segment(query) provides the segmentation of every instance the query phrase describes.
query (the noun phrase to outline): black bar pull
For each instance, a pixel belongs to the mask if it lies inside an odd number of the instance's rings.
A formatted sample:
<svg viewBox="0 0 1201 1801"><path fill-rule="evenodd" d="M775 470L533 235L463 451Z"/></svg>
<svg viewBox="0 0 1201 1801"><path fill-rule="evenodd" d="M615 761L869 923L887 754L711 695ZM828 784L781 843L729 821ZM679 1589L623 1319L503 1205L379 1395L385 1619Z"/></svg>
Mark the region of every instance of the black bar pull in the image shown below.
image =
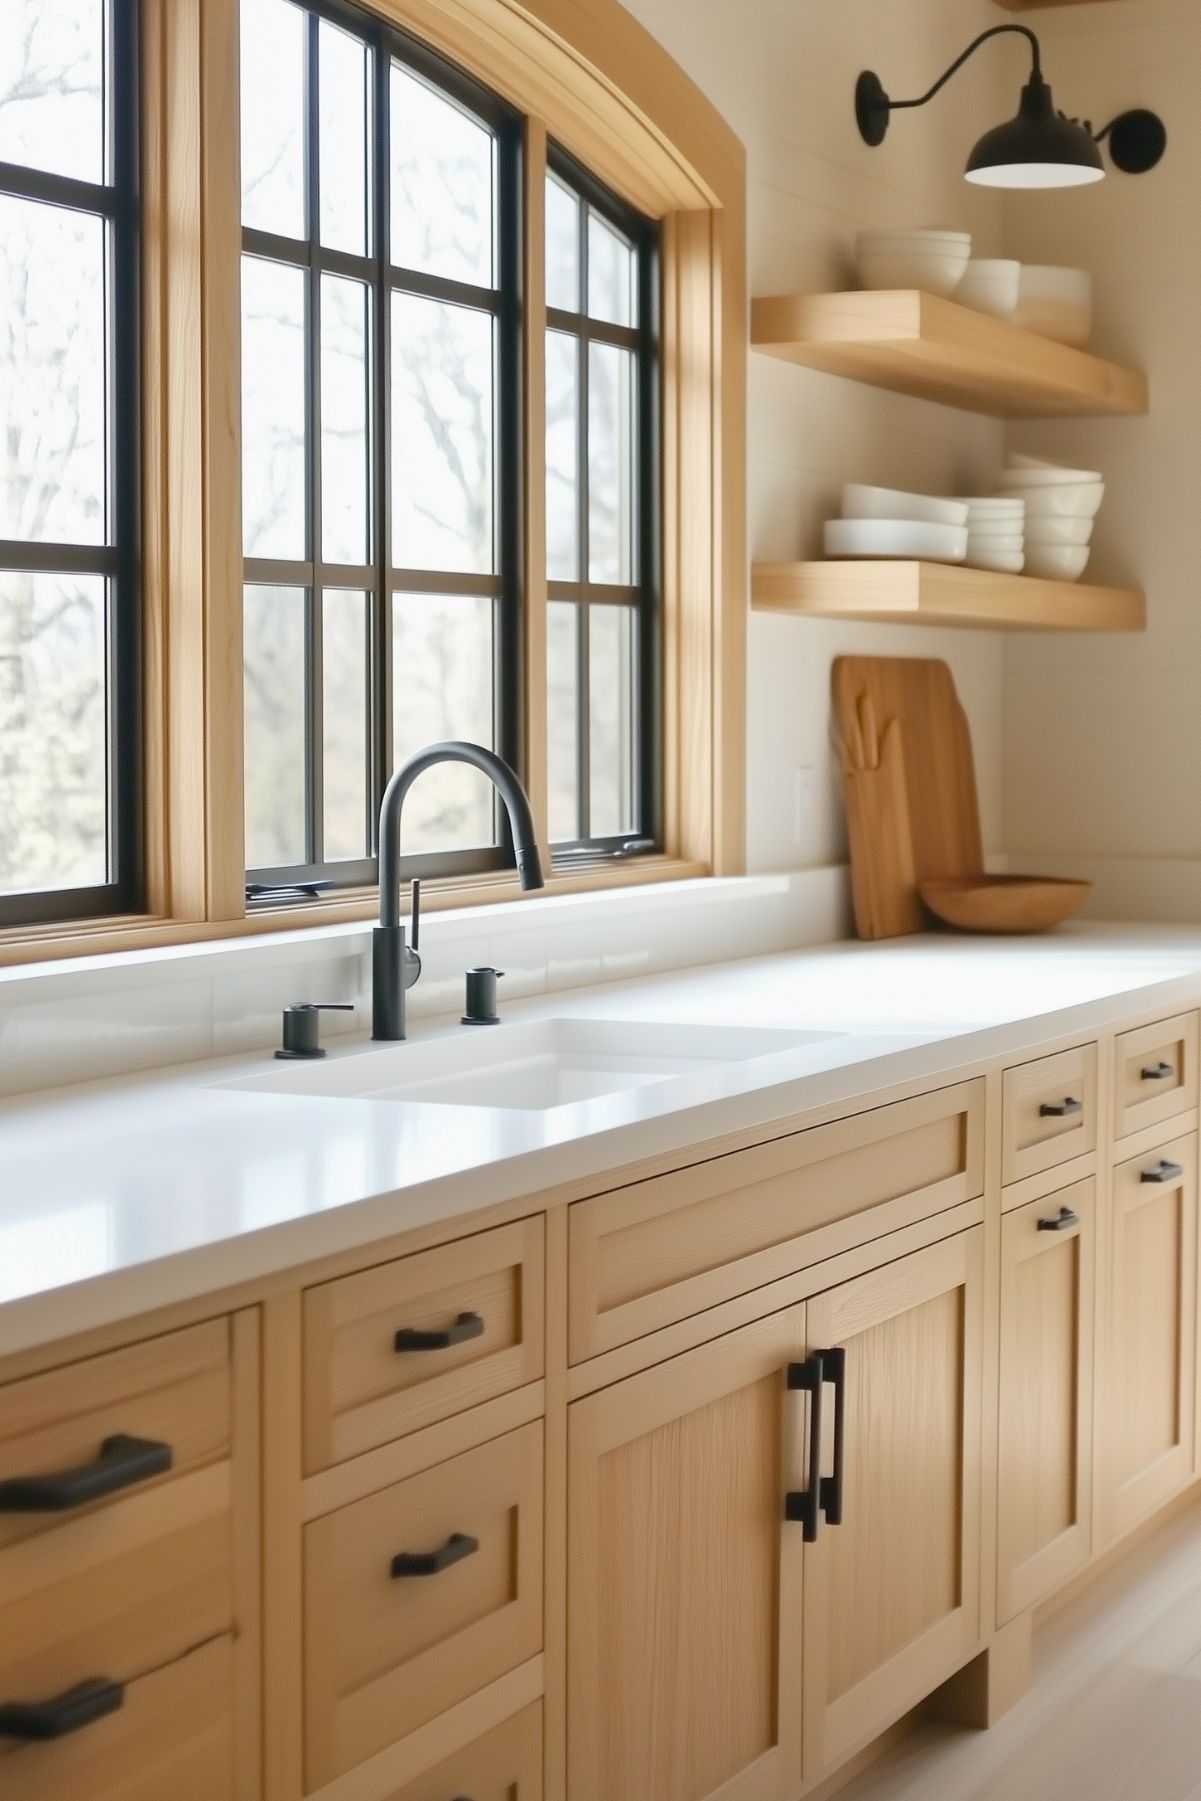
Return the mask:
<svg viewBox="0 0 1201 1801"><path fill-rule="evenodd" d="M38 1703L0 1703L0 1737L35 1742L44 1742L67 1736L120 1709L124 1699L124 1684L105 1678L93 1678L84 1681L49 1700Z"/></svg>
<svg viewBox="0 0 1201 1801"><path fill-rule="evenodd" d="M1140 1175L1140 1182L1146 1184L1165 1184L1179 1179L1184 1173L1183 1166L1162 1158L1159 1164L1150 1170L1141 1170Z"/></svg>
<svg viewBox="0 0 1201 1801"><path fill-rule="evenodd" d="M394 1579L435 1575L475 1554L480 1549L478 1539L462 1533L453 1533L441 1548L433 1552L423 1553L402 1552L393 1557L391 1564L391 1575Z"/></svg>
<svg viewBox="0 0 1201 1801"><path fill-rule="evenodd" d="M451 1326L441 1329L400 1328L395 1334L394 1348L397 1353L441 1350L483 1336L486 1321L475 1312L461 1312Z"/></svg>
<svg viewBox="0 0 1201 1801"><path fill-rule="evenodd" d="M1059 1232L1069 1230L1080 1223L1079 1215L1067 1206L1061 1206L1058 1214L1051 1217L1040 1217L1037 1222L1037 1231Z"/></svg>
<svg viewBox="0 0 1201 1801"><path fill-rule="evenodd" d="M1064 1098L1062 1102L1045 1102L1041 1104L1039 1109L1040 1117L1062 1117L1078 1114L1083 1111L1083 1102L1079 1099L1069 1096Z"/></svg>
<svg viewBox="0 0 1201 1801"><path fill-rule="evenodd" d="M807 1487L803 1490L787 1492L785 1499L785 1519L802 1524L804 1542L811 1543L817 1540L821 1516L820 1507L821 1478L820 1473L822 1435L822 1401L824 1382L823 1366L820 1355L814 1354L803 1362L790 1363L787 1367L786 1381L789 1390L807 1392L810 1397L809 1440L809 1475Z"/></svg>
<svg viewBox="0 0 1201 1801"><path fill-rule="evenodd" d="M824 1379L835 1387L833 1471L831 1476L821 1478L819 1492L820 1506L828 1523L832 1526L841 1525L843 1517L845 1463L846 1349L841 1347L818 1351Z"/></svg>
<svg viewBox="0 0 1201 1801"><path fill-rule="evenodd" d="M16 1477L0 1480L0 1513L59 1512L86 1505L171 1470L174 1456L170 1445L121 1434L105 1438L95 1462L56 1474Z"/></svg>
<svg viewBox="0 0 1201 1801"><path fill-rule="evenodd" d="M1143 1067L1140 1072L1141 1081L1163 1081L1175 1075L1174 1065L1166 1061L1161 1061L1156 1064Z"/></svg>

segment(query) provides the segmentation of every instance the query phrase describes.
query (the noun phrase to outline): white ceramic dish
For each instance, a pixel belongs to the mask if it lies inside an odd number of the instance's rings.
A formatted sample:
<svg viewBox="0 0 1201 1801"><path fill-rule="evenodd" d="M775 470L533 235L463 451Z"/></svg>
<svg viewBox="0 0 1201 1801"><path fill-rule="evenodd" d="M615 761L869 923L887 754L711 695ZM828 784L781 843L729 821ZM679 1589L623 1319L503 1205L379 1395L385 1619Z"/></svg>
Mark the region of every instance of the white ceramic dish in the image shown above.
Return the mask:
<svg viewBox="0 0 1201 1801"><path fill-rule="evenodd" d="M825 554L829 557L876 557L906 559L923 559L956 563L964 561L967 545L967 527L909 520L861 519L827 521L824 536Z"/></svg>
<svg viewBox="0 0 1201 1801"><path fill-rule="evenodd" d="M970 259L970 243L926 247L916 243L892 248L861 247L858 256L858 271L863 287L873 291L914 288L944 296L952 294L959 283Z"/></svg>
<svg viewBox="0 0 1201 1801"><path fill-rule="evenodd" d="M971 232L948 228L929 227L901 228L864 228L857 234L856 243L859 249L881 247L918 246L971 245Z"/></svg>
<svg viewBox="0 0 1201 1801"><path fill-rule="evenodd" d="M1028 536L1033 529L1035 520L1042 517L1093 519L1098 512L1104 496L1105 486L1103 481L1032 489L1026 492L1026 524Z"/></svg>
<svg viewBox="0 0 1201 1801"><path fill-rule="evenodd" d="M1090 517L1061 517L1038 515L1032 520L1027 533L1029 541L1050 545L1081 546L1090 542L1095 520Z"/></svg>
<svg viewBox="0 0 1201 1801"><path fill-rule="evenodd" d="M1020 461L1012 455L1001 475L1002 485L1012 486L1013 478L1017 477L1020 485L1029 488L1047 487L1062 484L1076 484L1086 482L1101 482L1104 478L1102 472L1059 465L1029 461Z"/></svg>
<svg viewBox="0 0 1201 1801"><path fill-rule="evenodd" d="M966 561L969 566L996 572L1016 575L1022 573L1025 566L1025 556L1022 550L1006 552L978 549L969 544Z"/></svg>
<svg viewBox="0 0 1201 1801"><path fill-rule="evenodd" d="M1084 573L1090 554L1090 546L1059 546L1029 543L1026 552L1026 572L1034 576L1051 579L1070 581L1077 580Z"/></svg>
<svg viewBox="0 0 1201 1801"><path fill-rule="evenodd" d="M1091 334L1093 309L1092 278L1088 271L1067 267L1044 265L1022 265L1014 321L1022 328L1062 343L1079 346L1087 344Z"/></svg>
<svg viewBox="0 0 1201 1801"><path fill-rule="evenodd" d="M890 520L912 520L961 527L968 524L968 507L964 502L855 483L844 485L842 500L842 519L847 520L885 519Z"/></svg>
<svg viewBox="0 0 1201 1801"><path fill-rule="evenodd" d="M968 532L968 555L970 560L974 552L979 551L986 554L1015 554L1023 551L1026 541L1023 533L987 534Z"/></svg>
<svg viewBox="0 0 1201 1801"><path fill-rule="evenodd" d="M1005 518L1021 514L1024 509L1024 499L1019 496L965 497L964 504L969 508L969 519Z"/></svg>
<svg viewBox="0 0 1201 1801"><path fill-rule="evenodd" d="M984 259L972 258L953 297L961 303L994 316L1005 318L1012 316L1017 304L1021 264L1013 259Z"/></svg>

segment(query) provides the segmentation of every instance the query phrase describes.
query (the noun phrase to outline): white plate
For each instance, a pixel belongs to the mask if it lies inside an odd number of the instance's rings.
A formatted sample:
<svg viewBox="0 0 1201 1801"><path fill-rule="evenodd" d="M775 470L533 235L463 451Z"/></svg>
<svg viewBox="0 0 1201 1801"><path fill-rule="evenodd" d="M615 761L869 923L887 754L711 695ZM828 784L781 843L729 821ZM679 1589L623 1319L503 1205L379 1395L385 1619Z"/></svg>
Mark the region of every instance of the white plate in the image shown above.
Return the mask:
<svg viewBox="0 0 1201 1801"><path fill-rule="evenodd" d="M890 520L910 520L962 527L968 523L968 506L963 502L856 483L848 483L844 485L842 501L842 519L847 520L885 519Z"/></svg>
<svg viewBox="0 0 1201 1801"><path fill-rule="evenodd" d="M1023 549L1026 541L1023 532L987 534L968 531L968 551L969 559L976 550L989 554L1017 553Z"/></svg>
<svg viewBox="0 0 1201 1801"><path fill-rule="evenodd" d="M1016 575L1022 573L1025 566L1025 557L1022 551L1006 553L978 550L969 546L966 562L969 566L996 572Z"/></svg>
<svg viewBox="0 0 1201 1801"><path fill-rule="evenodd" d="M1020 496L1006 497L967 497L963 502L969 510L969 518L1006 518L1014 516L1020 517L1024 511L1024 498Z"/></svg>
<svg viewBox="0 0 1201 1801"><path fill-rule="evenodd" d="M920 521L873 519L827 521L824 536L825 554L829 557L878 557L963 562L967 545L967 528Z"/></svg>

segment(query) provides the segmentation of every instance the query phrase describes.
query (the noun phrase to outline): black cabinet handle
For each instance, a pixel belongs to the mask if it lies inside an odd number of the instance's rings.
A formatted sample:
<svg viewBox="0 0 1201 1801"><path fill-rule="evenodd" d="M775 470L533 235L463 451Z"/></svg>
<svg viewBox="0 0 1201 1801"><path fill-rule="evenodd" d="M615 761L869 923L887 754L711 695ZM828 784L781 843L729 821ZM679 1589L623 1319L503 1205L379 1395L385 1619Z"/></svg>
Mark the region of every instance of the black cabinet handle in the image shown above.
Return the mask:
<svg viewBox="0 0 1201 1801"><path fill-rule="evenodd" d="M1159 1081L1168 1079L1175 1074L1174 1065L1166 1061L1161 1061L1155 1065L1143 1067L1140 1072L1141 1080L1146 1081Z"/></svg>
<svg viewBox="0 0 1201 1801"><path fill-rule="evenodd" d="M1040 1117L1062 1117L1078 1114L1083 1111L1083 1102L1075 1097L1064 1097L1063 1102L1043 1102L1039 1109Z"/></svg>
<svg viewBox="0 0 1201 1801"><path fill-rule="evenodd" d="M1163 1159L1154 1169L1140 1171L1140 1182L1146 1184L1165 1184L1179 1179L1184 1173L1182 1165Z"/></svg>
<svg viewBox="0 0 1201 1801"><path fill-rule="evenodd" d="M121 1708L124 1698L124 1684L104 1678L93 1678L82 1682L50 1700L38 1703L0 1703L0 1737L37 1742L45 1742L66 1736Z"/></svg>
<svg viewBox="0 0 1201 1801"><path fill-rule="evenodd" d="M86 1505L171 1470L174 1456L170 1445L123 1435L106 1437L95 1462L56 1474L16 1477L0 1480L0 1513L59 1512Z"/></svg>
<svg viewBox="0 0 1201 1801"><path fill-rule="evenodd" d="M439 1550L426 1553L401 1552L391 1560L391 1578L421 1577L435 1575L475 1554L480 1549L478 1539L462 1533L454 1533Z"/></svg>
<svg viewBox="0 0 1201 1801"><path fill-rule="evenodd" d="M810 1395L809 1438L809 1478L805 1490L787 1492L785 1499L785 1519L802 1524L804 1542L811 1543L817 1540L820 1521L822 1418L822 1405L824 1374L820 1355L814 1354L804 1361L791 1363L787 1366L786 1382L789 1391L806 1392Z"/></svg>
<svg viewBox="0 0 1201 1801"><path fill-rule="evenodd" d="M394 1348L397 1353L446 1349L483 1335L486 1323L478 1313L461 1312L451 1326L438 1330L430 1330L408 1327L397 1330L394 1340Z"/></svg>
<svg viewBox="0 0 1201 1801"><path fill-rule="evenodd" d="M1037 1231L1058 1232L1068 1230L1080 1223L1079 1215L1067 1206L1062 1206L1056 1216L1038 1218L1037 1225Z"/></svg>
<svg viewBox="0 0 1201 1801"><path fill-rule="evenodd" d="M845 1445L846 1349L840 1347L818 1351L824 1379L835 1387L833 1471L831 1476L821 1478L819 1494L821 1508L828 1523L834 1527L842 1523L844 1498Z"/></svg>

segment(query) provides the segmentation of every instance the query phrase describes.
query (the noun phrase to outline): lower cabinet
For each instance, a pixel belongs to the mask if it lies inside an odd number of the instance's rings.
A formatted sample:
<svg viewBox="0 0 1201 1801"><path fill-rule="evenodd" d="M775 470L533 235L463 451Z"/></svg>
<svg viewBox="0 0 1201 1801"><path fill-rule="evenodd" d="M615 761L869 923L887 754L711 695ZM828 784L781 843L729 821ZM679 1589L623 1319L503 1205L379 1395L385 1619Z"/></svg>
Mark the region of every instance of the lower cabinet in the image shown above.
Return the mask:
<svg viewBox="0 0 1201 1801"><path fill-rule="evenodd" d="M570 1409L568 1789L577 1801L794 1801L802 1785L872 1738L972 1655L979 1637L979 1494L982 1310L981 1233L975 1230L921 1251L581 1400Z"/></svg>
<svg viewBox="0 0 1201 1801"><path fill-rule="evenodd" d="M1192 1134L1114 1168L1105 1262L1107 1276L1100 1342L1101 1399L1099 1408L1102 1538L1108 1543L1151 1514L1190 1480L1194 1466L1197 1330L1198 1204L1196 1137Z"/></svg>
<svg viewBox="0 0 1201 1801"><path fill-rule="evenodd" d="M480 1737L392 1796L387 1801L481 1801L541 1801L543 1791L542 1768L542 1706L538 1702Z"/></svg>
<svg viewBox="0 0 1201 1801"><path fill-rule="evenodd" d="M1088 1563L1092 1549L1092 1492L1096 1230L1096 1184L1093 1178L1004 1214L1001 1231L997 1565L997 1609L999 1625L1037 1604Z"/></svg>

